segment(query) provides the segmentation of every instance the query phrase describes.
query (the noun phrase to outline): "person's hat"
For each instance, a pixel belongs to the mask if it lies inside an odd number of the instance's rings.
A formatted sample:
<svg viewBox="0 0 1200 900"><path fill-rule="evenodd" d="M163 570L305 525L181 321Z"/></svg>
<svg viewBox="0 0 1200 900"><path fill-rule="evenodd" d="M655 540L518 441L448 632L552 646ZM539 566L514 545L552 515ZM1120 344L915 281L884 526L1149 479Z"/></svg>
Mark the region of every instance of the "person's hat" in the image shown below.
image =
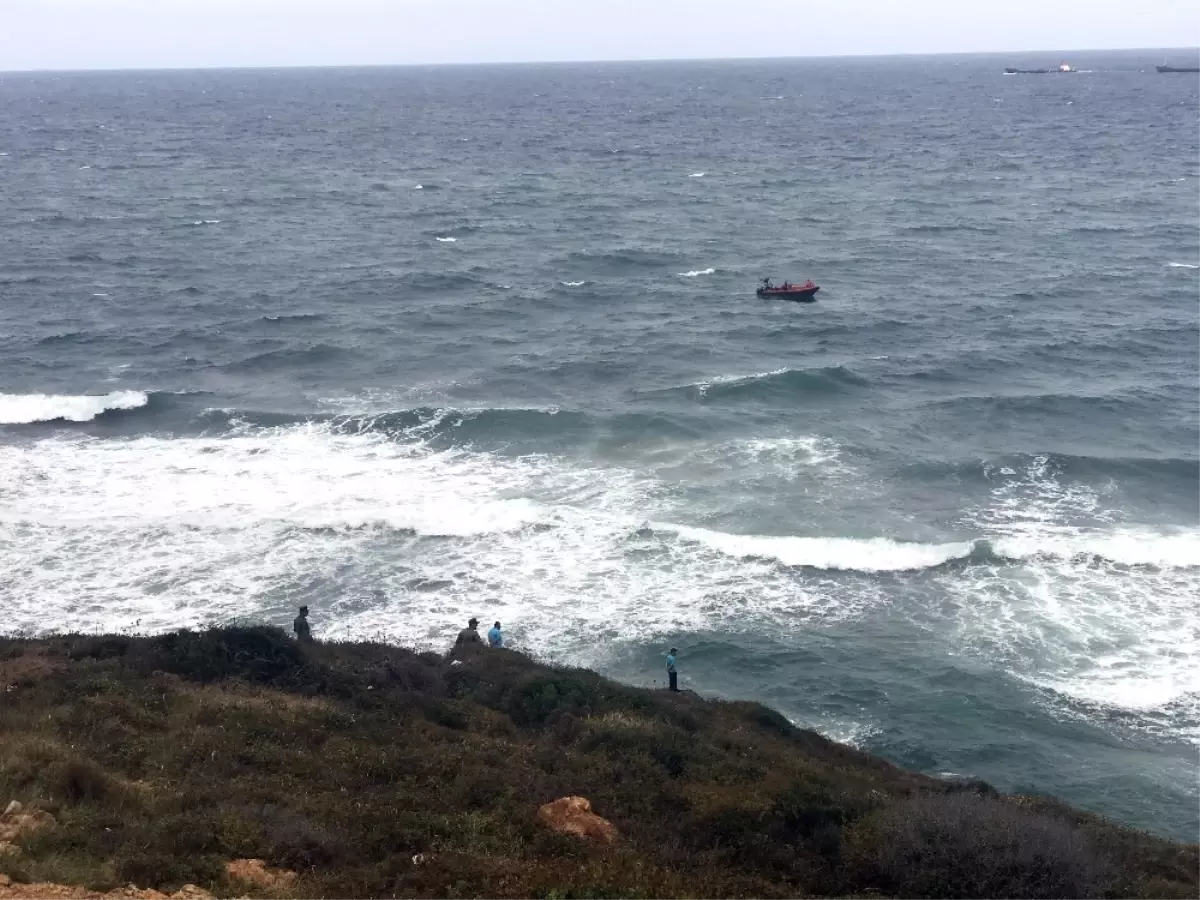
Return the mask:
<svg viewBox="0 0 1200 900"><path fill-rule="evenodd" d="M473 627L473 626L477 625L479 620L472 616L469 620L468 625Z"/></svg>
<svg viewBox="0 0 1200 900"><path fill-rule="evenodd" d="M308 607L307 605L303 605L299 607L299 611L303 613L308 611Z"/></svg>
<svg viewBox="0 0 1200 900"><path fill-rule="evenodd" d="M672 647L669 652L673 654L678 652L676 648Z"/></svg>

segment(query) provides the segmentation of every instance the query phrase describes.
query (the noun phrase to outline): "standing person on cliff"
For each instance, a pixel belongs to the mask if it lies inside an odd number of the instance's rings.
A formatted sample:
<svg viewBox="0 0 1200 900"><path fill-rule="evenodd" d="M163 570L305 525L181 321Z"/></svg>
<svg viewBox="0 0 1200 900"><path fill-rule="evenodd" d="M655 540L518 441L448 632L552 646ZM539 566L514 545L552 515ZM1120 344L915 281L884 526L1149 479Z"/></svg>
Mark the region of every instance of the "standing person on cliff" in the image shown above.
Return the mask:
<svg viewBox="0 0 1200 900"><path fill-rule="evenodd" d="M293 623L293 629L297 640L301 643L313 643L310 626L308 620L308 605L299 607L299 613Z"/></svg>
<svg viewBox="0 0 1200 900"><path fill-rule="evenodd" d="M501 629L501 623L497 620L488 632L488 645L492 648L501 648L503 645L503 637Z"/></svg>
<svg viewBox="0 0 1200 900"><path fill-rule="evenodd" d="M677 680L676 655L678 651L676 648L671 648L666 658L666 669L668 674L669 684L669 690L675 692L679 692Z"/></svg>
<svg viewBox="0 0 1200 900"><path fill-rule="evenodd" d="M468 627L461 630L458 635L455 641L455 651L468 651L482 647L482 639L477 630L479 622L478 618L472 617L468 623Z"/></svg>

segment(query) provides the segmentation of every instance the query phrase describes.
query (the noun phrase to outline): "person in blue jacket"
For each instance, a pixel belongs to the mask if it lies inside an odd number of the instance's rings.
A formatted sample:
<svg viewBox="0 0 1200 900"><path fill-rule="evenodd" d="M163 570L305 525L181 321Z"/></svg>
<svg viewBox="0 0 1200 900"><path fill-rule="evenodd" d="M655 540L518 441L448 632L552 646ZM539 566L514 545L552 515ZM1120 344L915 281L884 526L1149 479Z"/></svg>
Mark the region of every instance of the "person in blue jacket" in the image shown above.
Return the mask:
<svg viewBox="0 0 1200 900"><path fill-rule="evenodd" d="M489 647L494 648L499 648L503 646L503 638L501 630L501 623L497 620L487 634Z"/></svg>
<svg viewBox="0 0 1200 900"><path fill-rule="evenodd" d="M676 655L678 651L676 648L671 648L666 658L666 668L669 680L669 690L676 692L679 691L677 683Z"/></svg>

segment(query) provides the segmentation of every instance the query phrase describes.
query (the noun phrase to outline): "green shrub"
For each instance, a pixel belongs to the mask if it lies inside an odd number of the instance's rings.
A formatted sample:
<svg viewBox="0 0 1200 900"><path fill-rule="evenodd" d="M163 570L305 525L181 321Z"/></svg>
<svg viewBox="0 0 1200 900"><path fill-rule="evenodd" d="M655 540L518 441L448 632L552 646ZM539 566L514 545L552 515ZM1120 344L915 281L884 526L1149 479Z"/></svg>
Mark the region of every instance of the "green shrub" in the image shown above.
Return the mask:
<svg viewBox="0 0 1200 900"><path fill-rule="evenodd" d="M105 636L79 638L71 643L68 650L68 655L71 660L91 659L102 660L124 656L128 651L131 644L131 638L120 636L105 635Z"/></svg>
<svg viewBox="0 0 1200 900"><path fill-rule="evenodd" d="M971 898L1087 898L1101 895L1108 880L1107 868L1082 834L1068 823L1030 811L1005 800L960 792L919 796L903 801L867 818L859 828L851 829L849 855L860 888L877 888L894 897Z"/></svg>
<svg viewBox="0 0 1200 900"><path fill-rule="evenodd" d="M185 883L206 884L212 883L223 875L223 867L219 858L206 856L187 856L172 852L135 851L113 861L117 877L123 883L134 883L142 887L153 887L167 891L176 890Z"/></svg>
<svg viewBox="0 0 1200 900"><path fill-rule="evenodd" d="M788 719L778 712L760 704L748 704L749 708L746 713L746 717L755 724L784 737L792 737L797 730Z"/></svg>
<svg viewBox="0 0 1200 900"><path fill-rule="evenodd" d="M441 726L455 730L468 730L470 723L470 718L462 709L447 702L436 702L426 706L425 715L429 720Z"/></svg>
<svg viewBox="0 0 1200 900"><path fill-rule="evenodd" d="M156 668L204 683L235 677L256 683L297 682L297 676L310 666L302 649L279 628L259 626L218 628L202 632L180 631L152 639L148 649L150 660Z"/></svg>
<svg viewBox="0 0 1200 900"><path fill-rule="evenodd" d="M531 726L544 724L557 714L569 712L585 715L596 705L599 698L594 686L581 679L566 675L553 675L533 678L520 685L509 698L507 711L518 725Z"/></svg>
<svg viewBox="0 0 1200 900"><path fill-rule="evenodd" d="M644 895L637 891L606 885L584 885L578 887L558 888L539 893L534 896L548 900L622 900L622 898L638 898Z"/></svg>

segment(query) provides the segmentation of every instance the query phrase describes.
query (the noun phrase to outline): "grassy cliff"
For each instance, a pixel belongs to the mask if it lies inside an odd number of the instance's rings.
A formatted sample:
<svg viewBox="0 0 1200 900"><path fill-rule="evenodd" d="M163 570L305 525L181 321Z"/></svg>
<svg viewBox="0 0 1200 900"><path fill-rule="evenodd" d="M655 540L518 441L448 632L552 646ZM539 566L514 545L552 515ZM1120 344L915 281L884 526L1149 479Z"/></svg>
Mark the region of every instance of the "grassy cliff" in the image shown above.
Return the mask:
<svg viewBox="0 0 1200 900"><path fill-rule="evenodd" d="M545 897L861 895L955 897L1197 896L1197 848L1134 832L1051 800L1003 796L981 783L947 783L906 771L793 726L767 707L626 687L587 671L549 668L512 651L485 651L456 666L435 655L375 644L297 645L275 628L230 628L149 638L75 637L0 641L0 808L11 799L53 813L58 826L25 836L20 851L0 855L0 871L18 882L49 881L106 889L129 882L170 891L189 881L220 894L269 894L227 882L228 860L251 857L300 874L282 893L300 896L534 896ZM581 795L622 834L616 845L601 847L549 831L534 820L539 805L566 795Z"/></svg>

